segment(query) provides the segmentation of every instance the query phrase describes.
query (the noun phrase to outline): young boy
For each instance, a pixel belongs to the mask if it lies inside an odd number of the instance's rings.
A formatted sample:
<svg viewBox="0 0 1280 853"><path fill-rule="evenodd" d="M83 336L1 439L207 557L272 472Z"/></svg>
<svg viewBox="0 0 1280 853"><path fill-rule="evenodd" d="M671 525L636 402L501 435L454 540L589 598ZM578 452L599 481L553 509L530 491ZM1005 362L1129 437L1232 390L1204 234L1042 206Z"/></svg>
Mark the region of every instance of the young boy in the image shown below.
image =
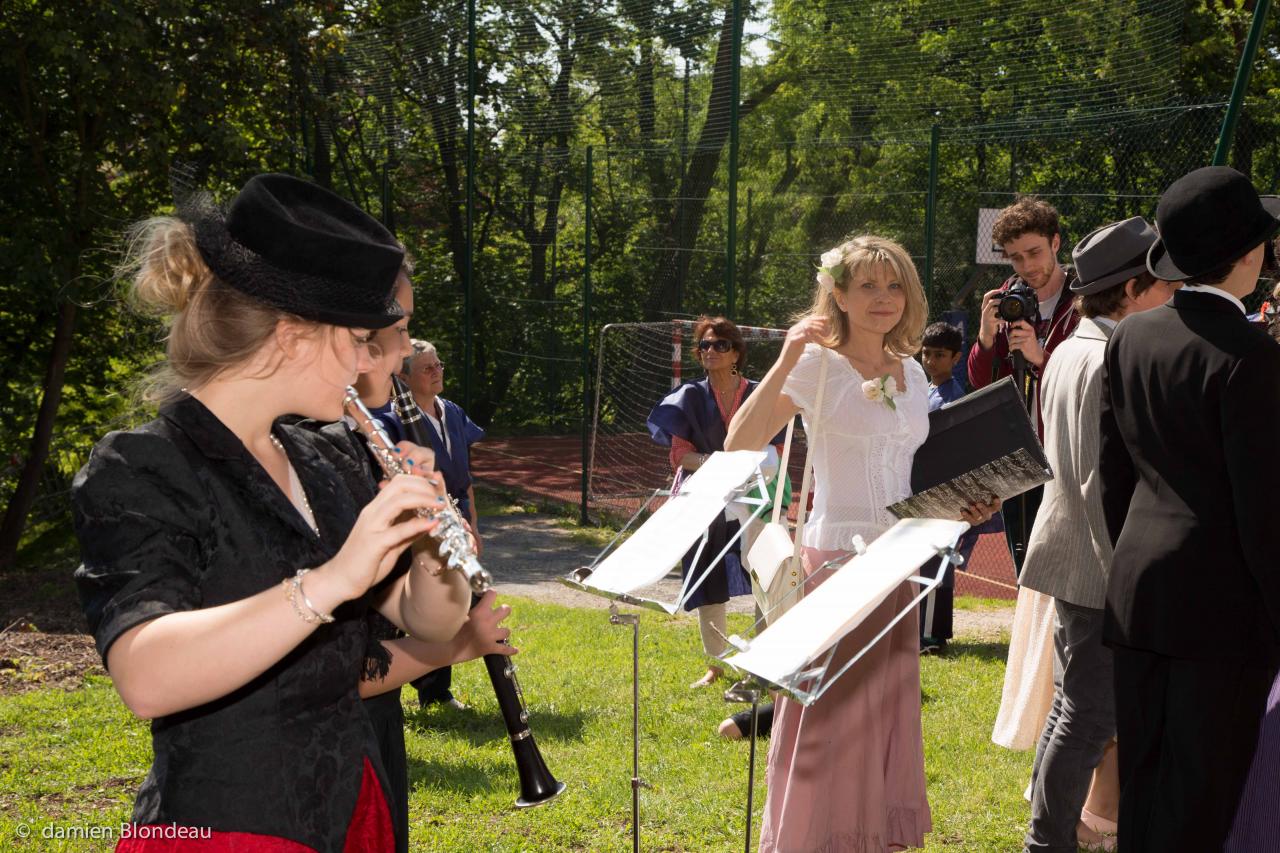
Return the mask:
<svg viewBox="0 0 1280 853"><path fill-rule="evenodd" d="M929 410L932 411L963 396L965 392L963 385L954 377L954 370L962 355L962 337L959 328L946 322L936 322L927 327L924 334L921 358L922 365L930 378L929 401Z"/></svg>
<svg viewBox="0 0 1280 853"><path fill-rule="evenodd" d="M961 359L963 346L961 331L955 325L937 321L926 328L923 339L921 362L930 379L929 398L929 410L932 411L963 396L966 388L954 377L954 369ZM948 640L953 636L954 568L949 565L943 582L920 603L921 653L944 651ZM933 576L938 568L939 561L935 559L926 564L921 571L922 576ZM963 549L967 539L970 552L977 537L966 532L959 545Z"/></svg>

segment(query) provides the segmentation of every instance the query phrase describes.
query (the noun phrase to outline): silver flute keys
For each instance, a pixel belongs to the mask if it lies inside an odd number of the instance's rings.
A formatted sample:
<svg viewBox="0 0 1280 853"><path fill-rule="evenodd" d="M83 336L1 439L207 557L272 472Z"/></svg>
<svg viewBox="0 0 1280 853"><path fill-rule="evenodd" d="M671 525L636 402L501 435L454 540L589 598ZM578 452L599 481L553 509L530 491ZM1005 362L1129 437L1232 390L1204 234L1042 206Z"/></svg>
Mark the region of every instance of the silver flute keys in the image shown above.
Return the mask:
<svg viewBox="0 0 1280 853"><path fill-rule="evenodd" d="M479 595L493 587L491 575L479 563L471 546L470 538L453 502L447 499L439 511L419 507L415 514L425 518L440 518L440 523L430 535L438 544L438 549L447 569L459 571L466 577L472 591ZM344 397L344 408L368 443L387 479L407 472L387 432L363 404L354 388L348 387Z"/></svg>

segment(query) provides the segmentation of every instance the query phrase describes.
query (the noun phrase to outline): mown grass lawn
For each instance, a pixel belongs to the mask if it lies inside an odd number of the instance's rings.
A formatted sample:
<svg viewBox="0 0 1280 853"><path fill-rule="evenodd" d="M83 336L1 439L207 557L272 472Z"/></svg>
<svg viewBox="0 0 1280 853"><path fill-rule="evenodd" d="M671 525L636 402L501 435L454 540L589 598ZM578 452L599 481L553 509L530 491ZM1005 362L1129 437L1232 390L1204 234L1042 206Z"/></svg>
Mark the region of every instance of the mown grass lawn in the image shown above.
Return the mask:
<svg viewBox="0 0 1280 853"><path fill-rule="evenodd" d="M454 690L472 708L409 712L412 842L414 850L465 851L630 850L631 629L609 625L606 610L574 609L511 598L521 680L532 711L532 727L551 771L569 787L555 803L528 811L515 810L516 776L490 688L479 663L455 667ZM91 825L117 826L128 817L133 792L151 760L146 726L130 717L106 679L92 679L84 689L69 693L47 690L0 698L0 850L102 850L110 842L40 837ZM642 849L738 851L742 847L748 744L722 741L715 733L719 720L740 707L724 704L717 692L686 689L702 668L694 621L645 612L641 616L641 774L653 787L642 792ZM1002 750L988 740L1003 677L1005 643L955 642L946 657L923 660L923 689L927 771L934 826L926 851L1009 851L1019 849L1027 808L1020 795L1029 773L1030 755ZM761 771L756 787L756 838L765 791ZM406 709L417 702L405 690ZM32 837L19 839L20 824ZM744 631L745 617L732 627Z"/></svg>

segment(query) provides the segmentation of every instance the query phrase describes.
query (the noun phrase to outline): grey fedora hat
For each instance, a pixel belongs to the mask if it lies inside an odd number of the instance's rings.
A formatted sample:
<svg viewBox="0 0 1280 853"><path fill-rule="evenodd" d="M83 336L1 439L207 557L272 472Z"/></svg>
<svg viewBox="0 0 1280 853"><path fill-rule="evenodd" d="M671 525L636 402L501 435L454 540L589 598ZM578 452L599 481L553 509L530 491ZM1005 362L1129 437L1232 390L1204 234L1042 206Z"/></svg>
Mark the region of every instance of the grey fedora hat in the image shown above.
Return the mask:
<svg viewBox="0 0 1280 853"><path fill-rule="evenodd" d="M1092 294L1123 283L1147 271L1146 259L1149 251L1159 238L1150 224L1141 216L1128 219L1101 227L1082 238L1071 252L1078 279L1070 288L1071 292L1083 295Z"/></svg>

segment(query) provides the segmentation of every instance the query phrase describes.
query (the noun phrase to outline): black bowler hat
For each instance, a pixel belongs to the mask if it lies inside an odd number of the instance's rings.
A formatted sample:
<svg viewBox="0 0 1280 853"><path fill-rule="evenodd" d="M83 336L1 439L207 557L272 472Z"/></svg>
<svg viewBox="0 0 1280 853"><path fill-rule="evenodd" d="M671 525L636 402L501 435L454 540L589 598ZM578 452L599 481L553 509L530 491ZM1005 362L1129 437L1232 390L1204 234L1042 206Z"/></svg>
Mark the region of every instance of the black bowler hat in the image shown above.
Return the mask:
<svg viewBox="0 0 1280 853"><path fill-rule="evenodd" d="M1274 236L1280 228L1280 198L1272 196L1260 197L1248 179L1230 167L1212 166L1195 170L1174 182L1159 199L1156 217L1160 237L1151 247L1147 257L1147 269L1160 280L1180 281L1202 275L1237 260L1254 247Z"/></svg>
<svg viewBox="0 0 1280 853"><path fill-rule="evenodd" d="M311 182L283 174L261 174L250 179L224 212L202 194L179 202L178 215L192 226L201 255L220 280L253 298L303 318L341 326L377 329L391 325L404 315L393 295L404 254L403 249L386 227L347 200Z"/></svg>

